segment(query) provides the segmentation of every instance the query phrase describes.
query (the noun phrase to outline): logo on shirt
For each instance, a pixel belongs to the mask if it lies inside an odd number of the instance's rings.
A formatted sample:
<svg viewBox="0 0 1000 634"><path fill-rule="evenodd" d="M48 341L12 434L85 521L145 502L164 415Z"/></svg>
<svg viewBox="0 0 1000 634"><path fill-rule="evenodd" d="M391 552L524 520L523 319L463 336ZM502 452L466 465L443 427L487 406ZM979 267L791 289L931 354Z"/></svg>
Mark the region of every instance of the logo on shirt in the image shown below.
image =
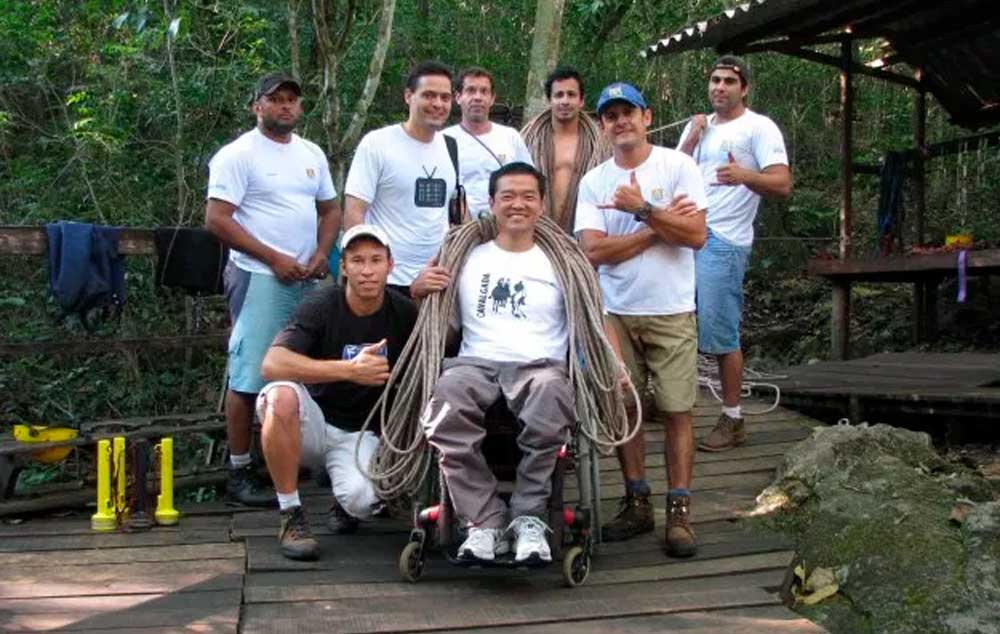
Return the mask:
<svg viewBox="0 0 1000 634"><path fill-rule="evenodd" d="M664 199L664 190L661 188L654 188L651 193L654 200L661 201Z"/></svg>
<svg viewBox="0 0 1000 634"><path fill-rule="evenodd" d="M316 174L314 169L310 168L306 168L306 173L307 177L311 179L315 178Z"/></svg>
<svg viewBox="0 0 1000 634"><path fill-rule="evenodd" d="M490 294L492 313L496 314L508 310L515 319L523 319L527 316L524 311L526 295L524 281L517 281L512 284L512 279L500 277Z"/></svg>
<svg viewBox="0 0 1000 634"><path fill-rule="evenodd" d="M507 157L506 157L505 153L501 153L497 154L497 159L498 159L500 163L505 164L506 162Z"/></svg>

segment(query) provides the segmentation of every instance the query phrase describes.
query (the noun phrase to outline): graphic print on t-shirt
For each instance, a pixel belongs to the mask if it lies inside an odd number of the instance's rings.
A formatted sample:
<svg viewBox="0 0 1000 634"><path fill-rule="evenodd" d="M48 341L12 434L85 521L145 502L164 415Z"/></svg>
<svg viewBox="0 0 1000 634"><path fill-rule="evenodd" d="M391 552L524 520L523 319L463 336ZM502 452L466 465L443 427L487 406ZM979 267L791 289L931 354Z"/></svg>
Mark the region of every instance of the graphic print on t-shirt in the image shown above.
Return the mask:
<svg viewBox="0 0 1000 634"><path fill-rule="evenodd" d="M441 178L434 178L437 167L428 172L426 167L422 166L425 176L421 178L417 178L415 182L414 193L414 205L417 207L423 207L438 208L445 205L447 196L447 184L445 180Z"/></svg>
<svg viewBox="0 0 1000 634"><path fill-rule="evenodd" d="M526 287L524 281L502 276L497 279L494 285L490 288L491 274L486 273L482 276L477 304L476 317L484 318L488 309L493 315L508 313L516 319L527 319L525 311L526 303Z"/></svg>

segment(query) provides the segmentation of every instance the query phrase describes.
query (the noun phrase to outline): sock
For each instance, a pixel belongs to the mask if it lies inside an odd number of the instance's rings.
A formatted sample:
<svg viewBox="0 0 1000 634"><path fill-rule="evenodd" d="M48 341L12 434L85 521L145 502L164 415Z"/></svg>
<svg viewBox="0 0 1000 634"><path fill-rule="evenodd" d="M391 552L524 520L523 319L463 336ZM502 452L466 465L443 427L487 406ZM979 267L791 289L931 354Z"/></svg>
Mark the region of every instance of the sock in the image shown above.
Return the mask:
<svg viewBox="0 0 1000 634"><path fill-rule="evenodd" d="M277 497L280 510L283 511L295 506L301 506L298 490L297 489L291 493L285 494L277 492Z"/></svg>
<svg viewBox="0 0 1000 634"><path fill-rule="evenodd" d="M233 468L237 469L245 467L251 463L251 456L249 452L242 454L230 454L230 463Z"/></svg>
<svg viewBox="0 0 1000 634"><path fill-rule="evenodd" d="M690 491L686 488L673 488L668 491L668 497L686 496L690 498Z"/></svg>
<svg viewBox="0 0 1000 634"><path fill-rule="evenodd" d="M649 485L645 479L640 479L638 480L626 480L626 492L631 495L643 497L648 497L651 493Z"/></svg>
<svg viewBox="0 0 1000 634"><path fill-rule="evenodd" d="M731 418L737 419L742 418L741 405L737 405L733 407L722 406L722 412Z"/></svg>

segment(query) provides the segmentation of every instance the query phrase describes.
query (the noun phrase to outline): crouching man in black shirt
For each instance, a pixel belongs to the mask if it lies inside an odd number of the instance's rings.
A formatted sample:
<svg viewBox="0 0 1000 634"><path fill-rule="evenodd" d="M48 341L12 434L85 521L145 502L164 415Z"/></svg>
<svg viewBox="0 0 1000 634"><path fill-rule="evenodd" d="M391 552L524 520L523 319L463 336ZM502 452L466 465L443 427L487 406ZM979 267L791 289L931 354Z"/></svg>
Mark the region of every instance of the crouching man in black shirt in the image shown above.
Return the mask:
<svg viewBox="0 0 1000 634"><path fill-rule="evenodd" d="M343 286L330 286L308 296L297 309L287 326L276 336L263 361L261 375L270 382L260 393L255 407L262 422L262 445L268 468L276 489L281 515L280 548L286 558L311 561L319 557L319 544L313 537L298 495L297 480L300 464L325 468L330 477L335 502L328 521L334 532L352 532L360 519L368 519L381 505L355 458L355 446L359 445L359 460L365 470L379 443L376 433L360 430L388 378L391 364L395 363L416 322L417 308L408 298L384 286L394 264L386 235L377 227L358 224L343 236L341 267L346 280Z"/></svg>

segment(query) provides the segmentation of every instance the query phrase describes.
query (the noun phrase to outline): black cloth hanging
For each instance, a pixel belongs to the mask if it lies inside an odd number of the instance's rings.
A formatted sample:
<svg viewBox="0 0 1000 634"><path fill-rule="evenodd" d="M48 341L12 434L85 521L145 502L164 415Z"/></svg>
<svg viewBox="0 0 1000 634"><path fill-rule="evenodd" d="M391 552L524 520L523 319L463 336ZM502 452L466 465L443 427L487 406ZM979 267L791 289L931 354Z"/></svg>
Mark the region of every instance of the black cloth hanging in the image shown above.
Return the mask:
<svg viewBox="0 0 1000 634"><path fill-rule="evenodd" d="M179 288L191 295L208 295L221 294L223 290L223 273L228 257L228 248L224 247L213 234L202 228L174 227L162 227L154 230L154 239L158 256L156 276L157 283L165 287Z"/></svg>

